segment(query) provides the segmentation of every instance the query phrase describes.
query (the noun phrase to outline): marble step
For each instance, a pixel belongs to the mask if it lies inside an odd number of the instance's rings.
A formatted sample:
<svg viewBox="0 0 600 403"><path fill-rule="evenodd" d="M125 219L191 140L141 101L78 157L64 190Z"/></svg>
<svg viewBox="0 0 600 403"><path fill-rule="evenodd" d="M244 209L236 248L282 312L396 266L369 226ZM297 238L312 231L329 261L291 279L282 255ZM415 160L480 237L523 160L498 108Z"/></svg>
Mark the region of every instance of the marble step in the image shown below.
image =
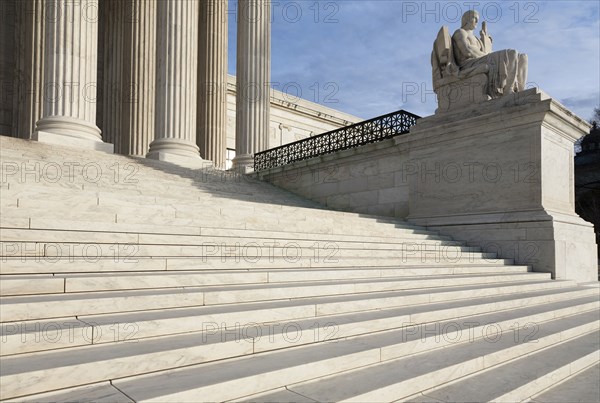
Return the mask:
<svg viewBox="0 0 600 403"><path fill-rule="evenodd" d="M3 311L2 321L34 320L54 317L77 316L119 311L154 309L181 306L203 306L226 304L240 304L250 302L270 301L327 296L413 290L438 287L454 287L492 284L499 287L504 283L541 281L549 279L547 275L540 273L519 273L511 274L499 273L480 275L467 275L391 278L358 279L310 282L278 283L267 283L267 276L252 273L248 282L255 280L255 284L244 284L221 286L201 286L171 290L153 290L117 291L97 293L81 292L45 295L2 297ZM548 282L544 288L573 285L571 282ZM162 307L160 295L164 296L162 300Z"/></svg>
<svg viewBox="0 0 600 403"><path fill-rule="evenodd" d="M276 212L290 212L296 215L308 215L327 218L342 218L350 220L374 221L375 216L331 210L319 204L304 200L290 193L261 182L248 183L235 200L231 200L231 192L222 192L217 189L203 189L204 183L200 183L195 186L177 184L172 180L164 184L157 183L156 175L154 174L134 185L123 188L111 182L104 187L92 187L79 183L20 183L8 183L8 187L5 192L5 198L17 198L24 201L31 200L41 200L48 198L52 200L63 199L67 196L76 196L80 198L101 199L101 205L105 202L123 206L150 205L155 204L188 206L187 211L196 211L193 206L203 201L209 202L210 206L216 206L216 199L223 203L220 207L233 206L237 205L243 210L251 210L255 208L263 210L267 209ZM267 185L270 191L268 200L253 200L254 195L249 195L248 191L255 192L262 189ZM383 223L403 225L410 225L398 219L388 218ZM119 199L114 196L118 194L122 196L128 195L127 199ZM223 187L227 187L226 183L218 184Z"/></svg>
<svg viewBox="0 0 600 403"><path fill-rule="evenodd" d="M135 401L168 401L221 400L237 399L249 394L285 386L290 390L318 401L392 401L414 390L421 390L424 386L452 380L484 369L491 365L510 360L545 346L551 346L559 342L564 337L581 332L590 327L586 323L574 328L576 321L572 317L551 322L540 328L537 339L539 343L527 343L507 337L495 344L483 339L416 356L381 362L378 348L357 340L306 347L248 358L171 370L112 381L113 385ZM597 345L590 347L592 336L586 335L574 340L570 345L586 345L581 354L592 354ZM309 379L318 379L312 382L305 382Z"/></svg>
<svg viewBox="0 0 600 403"><path fill-rule="evenodd" d="M460 388L461 382L453 383L457 386L456 393L446 401L521 401L521 397L516 393L512 399L494 398L492 393L485 393L502 387L508 379L513 380L520 377L514 373L524 365L532 369L541 367L552 357L563 356L560 365L577 368L598 360L599 343L597 338L598 322L594 315L598 312L593 312L539 324L533 340L522 334L515 340L515 333L494 342L484 338L476 341L404 358L397 359L329 376L325 378L285 385L287 390L317 401L359 402L372 401L432 401L415 399L413 395L431 386L452 382L469 375L482 376L489 374L485 382L480 382L470 387L481 392L468 397L468 391ZM143 397L135 390L124 381L115 383L119 388L137 401L144 401ZM265 395L253 396L247 400L258 401L272 401L273 396ZM552 377L545 377L539 383L552 382ZM538 375L533 372L523 379L530 379ZM578 319L585 316L588 321L582 324ZM535 358L544 357L541 362L533 363ZM169 401L168 397L162 396L161 401ZM499 374L497 365L505 370ZM151 376L139 377L148 381Z"/></svg>
<svg viewBox="0 0 600 403"><path fill-rule="evenodd" d="M330 324L334 314L336 325L344 328L348 335L354 335L398 327L404 324L448 319L473 314L488 313L500 309L512 309L531 304L565 300L598 295L588 290L565 288L526 292L519 295L494 295L463 300L427 303L406 307L381 307L368 311L371 301L358 301L355 306L344 307L345 302L328 300L322 301L276 301L259 304L245 304L191 308L182 308L154 311L86 316L81 314L78 319L94 326L96 331L94 343L114 342L122 339L111 337L118 329L129 330L128 334L131 338L131 325L135 326L135 339L181 333L203 331L224 326L243 327L252 324L280 323L281 326L307 318L315 326ZM347 312L357 308L360 312Z"/></svg>
<svg viewBox="0 0 600 403"><path fill-rule="evenodd" d="M270 192L274 187L268 184L260 182L250 176L243 175L233 172L218 171L211 168L189 169L153 160L134 158L124 159L118 155L103 156L95 155L87 160L82 160L81 155L65 160L60 151L56 150L47 155L28 152L27 156L10 155L0 154L5 170L4 177L13 184L34 185L81 184L89 188L113 186L120 188L128 188L138 187L150 190L161 191L166 186L188 186L194 184L198 187L221 190L226 189L252 189L254 184L259 183L261 192ZM154 179L158 186L153 187L154 183L147 181L148 177ZM256 186L253 191L247 193L253 195L256 191ZM290 193L289 199L293 198Z"/></svg>
<svg viewBox="0 0 600 403"><path fill-rule="evenodd" d="M226 201L221 198L204 198L188 204L176 200L157 202L155 197L137 197L138 202L132 197L118 198L124 196L117 192L103 195L92 194L86 195L76 191L68 190L61 193L49 188L45 193L38 194L29 192L24 196L18 195L4 194L0 206L5 207L18 207L24 209L49 209L53 211L59 211L67 209L74 214L91 210L114 213L129 214L137 210L139 215L153 215L157 214L165 218L181 216L195 218L196 220L219 219L237 220L250 217L267 221L279 218L301 221L305 221L312 211L319 211L315 209L306 209L302 211L296 208L288 210L266 204L245 206L239 202L235 204L230 201ZM324 225L341 225L355 223L350 217L336 217L335 213L326 212L321 217ZM375 226L379 223L366 219L358 220L361 224ZM383 223L381 227L396 225Z"/></svg>
<svg viewBox="0 0 600 403"><path fill-rule="evenodd" d="M20 394L25 389L34 393L41 386L31 383L29 379L44 376L44 381L54 388L68 387L105 380L108 375L97 367L111 367L110 380L114 380L122 377L241 356L253 355L252 345L256 338L249 337L224 339L222 334L214 333L203 337L196 335L184 335L166 338L149 339L136 343L121 343L114 345L104 345L84 346L66 351L53 351L42 353L27 354L5 359L4 377L9 376L8 380L21 384ZM525 310L484 315L458 321L439 323L436 331L425 336L406 328L367 335L324 344L335 350L336 345L347 345L360 346L358 350L338 350L334 356L351 356L358 351L377 351L375 363L405 356L416 351L427 351L440 348L441 343L447 347L472 343L486 335L490 326L504 331L504 338L528 337L535 336L527 324L533 320L550 320L554 328L559 328L565 333L576 334L599 328L589 312L566 317L557 316L548 319L548 311L529 308ZM324 351L320 346L309 346L299 349L309 353L313 349ZM290 353L276 352L270 356L275 360ZM283 338L285 334L275 332L268 337ZM243 365L248 359L232 359L230 363L239 362ZM80 375L69 377L62 375L67 371ZM260 362L263 355L254 355L253 359ZM345 367L352 366L352 357L348 357L351 363L345 363ZM225 360L224 365L230 367L229 362ZM569 325L570 331L563 330ZM540 323L539 329L546 323ZM288 342L288 347L295 345ZM330 358L329 352L324 353Z"/></svg>
<svg viewBox="0 0 600 403"><path fill-rule="evenodd" d="M172 271L155 271L120 273L92 273L88 274L78 273L66 273L54 275L41 274L19 275L0 275L0 296L27 295L116 290L169 288L182 287L186 288L219 284L264 283L294 282L380 278L386 277L437 276L502 273L524 273L529 271L528 266L473 266L457 266L382 268L350 269L342 268L331 270L315 268L308 270L282 269L272 271L258 270L248 271L227 270L213 271L208 270Z"/></svg>
<svg viewBox="0 0 600 403"><path fill-rule="evenodd" d="M83 164L72 170L68 170L60 176L44 174L46 169L68 164L61 161L56 155L52 155L52 160L46 162L40 161L23 162L11 161L5 161L6 164L16 165L17 175L7 175L13 184L30 185L44 184L49 185L56 185L57 179L59 186L68 181L67 185L79 184L85 188L114 188L119 190L134 189L143 189L150 194L161 193L167 194L190 193L200 193L204 188L216 193L236 193L238 197L246 194L249 199L255 199L268 202L281 201L300 206L315 207L316 203L305 200L288 192L283 192L270 185L246 176L207 169L198 170L180 169L174 166L155 161L145 160L127 160L123 161L117 156L112 156L104 162L102 158L89 164L84 173ZM39 175L30 174L24 179L20 174L27 169L32 170L37 162ZM47 160L48 156L41 155L37 158ZM94 175L90 175L87 168L91 168ZM81 160L80 155L76 160ZM24 162L26 166L20 166Z"/></svg>
<svg viewBox="0 0 600 403"><path fill-rule="evenodd" d="M19 402L53 403L60 402L115 403L135 403L107 381L96 384L63 389L55 392L50 392L32 395L15 399L9 399L5 401L14 403Z"/></svg>
<svg viewBox="0 0 600 403"><path fill-rule="evenodd" d="M203 212L198 210L198 203L209 203L203 210L215 210L222 213L245 215L257 212L264 214L291 214L297 218L312 219L319 217L347 222L381 227L390 225L400 228L419 229L423 230L424 228L399 219L338 211L327 209L322 206L299 207L270 203L240 203L239 199L234 202L219 197L213 194L202 194L193 196L189 188L182 188L181 195L177 192L169 191L159 195L155 191L150 195L141 194L137 191L115 191L114 187L110 187L106 191L84 190L73 185L65 186L36 186L24 185L20 188L13 185L10 190L3 192L3 198L7 199L14 198L25 200L38 200L42 202L48 200L64 201L66 197L72 198L75 194L78 198L98 200L99 205L105 204L110 206L129 207L151 206L155 205L164 206L184 211L188 214L199 214ZM178 193L178 198L172 195ZM126 199L122 198L127 195Z"/></svg>
<svg viewBox="0 0 600 403"><path fill-rule="evenodd" d="M501 365L486 372L477 374L444 387L422 392L422 396L410 401L423 402L427 401L440 402L466 402L483 401L506 402L524 401L557 384L567 381L581 372L590 368L597 368L600 361L600 343L597 331L584 336L569 340L564 343L545 350L536 352L513 362L508 365ZM587 401L591 402L599 400L579 400L584 396L600 397L599 377L578 385L578 389L571 389L569 394L558 400L549 395L541 396L533 401L561 401L566 402ZM480 385L487 385L483 389Z"/></svg>
<svg viewBox="0 0 600 403"><path fill-rule="evenodd" d="M41 219L49 219L48 213L37 215L30 212L29 208L41 209L43 206L53 213L68 211L73 219L106 222L110 223L117 222L134 224L175 225L189 226L262 230L276 230L280 228L291 228L299 232L328 233L344 233L354 235L366 234L369 230L390 236L402 233L432 235L437 232L402 228L397 228L393 225L386 227L363 227L359 224L330 219L326 220L308 221L303 218L299 219L282 213L272 215L256 212L251 215L225 212L205 215L191 214L165 206L158 205L154 208L144 207L139 208L98 205L96 200L90 200L84 203L75 202L71 205L64 202L39 202L39 205L27 207L33 203L28 200L11 202L7 199L3 199L4 211L10 208L23 209L22 218ZM100 212L105 221L91 217L90 212Z"/></svg>
<svg viewBox="0 0 600 403"><path fill-rule="evenodd" d="M225 241L219 243L207 242L197 245L185 245L169 244L165 245L134 243L107 243L87 242L83 239L79 242L0 242L0 258L25 256L50 261L62 258L89 258L96 259L109 257L116 260L152 257L173 257L188 258L219 257L256 262L261 259L272 259L281 258L291 260L304 256L310 256L315 262L332 263L342 258L365 258L376 254L377 258L394 258L406 263L409 259L419 258L423 261L442 264L462 262L474 262L480 260L497 261L497 253L477 252L471 251L466 248L446 246L442 248L437 247L423 248L415 241L399 244L396 248L380 249L349 247L343 248L336 242L302 242L292 241L283 243L267 241L261 242L252 241L244 243Z"/></svg>
<svg viewBox="0 0 600 403"><path fill-rule="evenodd" d="M576 373L572 372L573 376L559 383L558 385L554 384L549 388L534 396L530 399L533 403L554 402L578 402L582 403L589 402L600 402L600 387L598 387L598 381L600 378L600 363Z"/></svg>
<svg viewBox="0 0 600 403"><path fill-rule="evenodd" d="M249 303L238 306L243 312L277 308L310 306L316 316L320 316L422 304L495 295L505 295L518 292L558 289L569 286L569 282L546 282L523 282L498 285L446 287L438 289L430 289L430 294L423 294L422 290L389 292L323 297L274 303ZM48 320L43 319L26 321L4 322L1 329L3 339L1 355L6 355L60 348L91 343L93 338L92 325L67 317ZM106 301L113 303L105 305L108 312L117 309L128 311L137 309L146 310L156 306L162 302L165 306L184 306L190 300L172 299L168 293L155 293L149 305L143 305L145 294L129 292L126 306L119 299L119 295L113 295L113 300L107 299L103 301L98 299L93 302L95 307ZM193 313L197 315L202 313L211 315L216 319L222 320L227 319L231 320L232 316L215 317L216 313L229 314L234 313L237 309L229 307L215 310L206 307ZM303 319L292 316L298 312L305 316L309 310L291 311L291 316L279 318L287 321ZM80 329L78 343L73 340L73 322ZM131 329L124 324L117 328L128 334ZM49 310L39 315L43 318L53 312ZM314 328L316 321L305 325ZM182 294L177 291L170 295L177 296ZM237 320L246 319L245 313ZM70 344L64 345L66 340L70 340ZM255 344L256 349L263 348ZM599 303L592 303L597 307ZM142 297L136 300L136 296ZM588 305L582 304L582 308Z"/></svg>
<svg viewBox="0 0 600 403"><path fill-rule="evenodd" d="M85 231L95 227L100 231L177 233L174 227L219 228L276 232L284 228L289 228L290 232L298 232L320 234L333 234L363 236L371 234L381 237L402 237L419 235L423 237L439 235L437 231L397 227L393 225L378 227L346 222L339 220L339 222L322 220L322 224L317 225L306 220L297 220L292 217L287 217L283 214L264 217L262 213L258 212L249 215L232 218L217 213L211 216L198 218L184 212L179 212L167 206L158 206L154 209L124 207L102 208L95 205L83 210L68 210L70 220L56 219L57 212L64 211L64 206L47 206L47 208L27 208L14 206L3 207L1 212L3 217L10 217L9 221L0 220L0 226L10 228L12 220L18 219L23 223L14 228L78 230ZM146 230L144 226L162 226L173 229L169 231ZM122 229L115 224L131 224L134 229ZM133 225L140 225L142 229L136 229ZM73 223L74 227L69 227L69 222ZM24 219L30 219L28 224ZM101 224L98 228L95 223Z"/></svg>
<svg viewBox="0 0 600 403"><path fill-rule="evenodd" d="M282 231L280 227L273 229L261 229L229 228L227 223L217 223L213 228L204 223L200 225L192 220L184 219L173 219L166 223L140 223L119 221L118 215L100 213L102 217L95 217L89 213L85 213L81 220L69 220L53 218L56 214L47 211L48 219L26 213L21 215L16 209L9 213L3 214L0 227L9 230L62 231L89 232L92 227L96 233L133 233L151 235L162 235L167 237L176 235L183 236L194 236L235 237L267 239L297 239L331 241L387 242L400 243L408 241L418 242L428 240L458 244L464 243L453 241L451 237L438 235L435 231L429 231L425 234L399 231L379 231L373 230L353 231L354 233L345 233L333 230L329 233L306 231L302 231L297 228L291 227L286 231Z"/></svg>
<svg viewBox="0 0 600 403"><path fill-rule="evenodd" d="M412 234L400 234L396 237L390 238L381 237L379 241L375 241L369 236L346 236L336 237L332 234L315 234L311 239L307 239L307 234L294 232L276 233L281 236L271 238L267 236L259 237L255 231L249 236L242 236L243 232L236 236L186 235L149 234L143 233L62 230L17 229L11 228L3 228L0 237L0 242L13 243L27 242L42 243L96 243L113 244L117 243L130 244L165 245L237 245L254 244L272 246L281 246L293 242L301 247L307 248L321 246L318 242L323 243L334 242L341 249L367 249L374 250L403 248L417 251L424 250L458 250L474 252L481 252L480 248L465 245L457 241L447 241L416 237Z"/></svg>
<svg viewBox="0 0 600 403"><path fill-rule="evenodd" d="M305 268L333 269L342 268L370 268L436 266L463 266L468 265L496 267L502 265L510 265L515 262L511 259L480 259L463 256L456 260L441 262L434 256L409 256L405 258L355 257L348 257L340 256L333 259L316 258L312 256L291 256L286 258L265 256L258 258L242 258L238 256L220 257L211 256L194 258L160 257L142 257L127 255L116 256L112 254L104 257L100 257L90 252L86 257L72 256L42 258L34 256L8 257L3 258L0 267L0 274L45 274L142 271L165 270L181 271L186 270L229 270L233 269L242 270Z"/></svg>
<svg viewBox="0 0 600 403"><path fill-rule="evenodd" d="M65 293L65 277L56 277L51 274L38 274L36 275L20 275L10 276L0 275L0 297L20 295L30 295Z"/></svg>

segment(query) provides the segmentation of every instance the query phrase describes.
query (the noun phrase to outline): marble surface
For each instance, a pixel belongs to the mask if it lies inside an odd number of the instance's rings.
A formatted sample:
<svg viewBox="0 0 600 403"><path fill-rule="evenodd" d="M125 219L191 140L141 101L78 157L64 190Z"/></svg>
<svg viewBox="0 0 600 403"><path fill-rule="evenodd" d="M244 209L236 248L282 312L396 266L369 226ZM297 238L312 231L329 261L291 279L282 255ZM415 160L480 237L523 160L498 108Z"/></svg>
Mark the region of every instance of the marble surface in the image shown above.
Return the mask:
<svg viewBox="0 0 600 403"><path fill-rule="evenodd" d="M553 402L575 402L579 403L600 401L600 387L598 387L598 381L600 378L600 364L596 364L591 367L575 374L572 379L568 379L561 383L552 386L547 390L532 398L531 401L536 403Z"/></svg>
<svg viewBox="0 0 600 403"><path fill-rule="evenodd" d="M28 293L27 279L66 280L67 292L1 297L0 313L4 322L1 348L3 397L61 389L65 396L122 398L101 387L108 380L132 400L238 400L260 393L266 400L271 392L316 378L327 380L343 370L349 379L362 368L380 368L387 363L427 354L441 359L422 369L440 382L535 351L537 345L506 345L499 351L489 343L468 355L444 356L442 351L462 347L447 337L469 334L465 326L457 331L452 325L477 322L473 329L481 334L486 327L497 325L512 339L515 321L526 331L526 323L559 323L544 335L549 352L569 339L597 329L598 287L578 287L571 281L550 281L548 273L529 273L526 265L514 266L426 229L395 219L328 210L253 179L236 183L203 169L195 180L190 170L155 161L89 152L102 168L114 163L135 163L138 183L115 182L111 175L94 184L81 177L72 181L66 176L56 183L44 180L31 183L15 173L1 189L11 195L14 205L2 206L0 241L45 245L66 243L111 244L136 243L147 254L134 264L117 263L109 259L93 263L80 259L50 263L14 256L1 263L0 280L20 281L19 292ZM280 258L262 265L224 261L218 256L159 257L165 254L195 254L203 242L232 244L271 240L297 243L304 252L316 242L338 244L340 260L332 265L314 261L313 254L293 264ZM73 149L0 138L1 162L67 162L82 157ZM41 341L47 334L34 324L54 325L74 321L89 337L71 341L62 333L60 342ZM5 212L16 219L26 218L27 223L15 229L5 229ZM456 263L436 258L436 249L463 255ZM419 245L404 261L399 253L407 242ZM249 324L247 341L234 340L243 324ZM425 323L442 325L424 337ZM406 384L420 391L421 380L414 378ZM28 329L20 332L18 325L31 318ZM224 217L235 221L231 227L222 222ZM88 392L80 388L85 384L93 385ZM296 336L295 325L303 330Z"/></svg>

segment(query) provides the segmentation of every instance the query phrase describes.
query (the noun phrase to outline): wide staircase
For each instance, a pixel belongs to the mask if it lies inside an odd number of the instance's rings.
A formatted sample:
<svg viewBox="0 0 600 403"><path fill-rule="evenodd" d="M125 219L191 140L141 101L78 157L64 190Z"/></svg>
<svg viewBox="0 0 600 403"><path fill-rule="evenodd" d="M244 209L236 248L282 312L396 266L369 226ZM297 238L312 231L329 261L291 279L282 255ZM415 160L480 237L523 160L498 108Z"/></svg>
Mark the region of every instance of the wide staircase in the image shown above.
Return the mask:
<svg viewBox="0 0 600 403"><path fill-rule="evenodd" d="M1 240L0 303L1 334L0 399L12 401L167 401L188 402L219 401L301 402L324 401L507 401L594 398L598 386L599 340L599 288L558 280L430 231L398 220L333 211L251 178L208 168L187 169L161 162L58 147L0 136L1 176Z"/></svg>

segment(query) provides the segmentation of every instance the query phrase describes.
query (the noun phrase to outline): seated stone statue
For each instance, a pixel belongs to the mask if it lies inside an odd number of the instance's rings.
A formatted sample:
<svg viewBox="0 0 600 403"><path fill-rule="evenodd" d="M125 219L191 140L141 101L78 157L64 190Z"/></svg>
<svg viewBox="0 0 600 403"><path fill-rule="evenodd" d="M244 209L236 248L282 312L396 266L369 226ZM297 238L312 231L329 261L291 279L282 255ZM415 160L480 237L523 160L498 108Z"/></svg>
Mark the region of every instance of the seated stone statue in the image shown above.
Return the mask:
<svg viewBox="0 0 600 403"><path fill-rule="evenodd" d="M487 32L487 27L484 21L478 39L473 33L479 20L479 15L475 10L469 10L462 17L462 26L450 38L447 27L443 26L439 31L432 54L433 87L438 97L438 108L437 112L446 111L495 98L515 92L524 90L527 78L527 56L511 49L492 52L492 39Z"/></svg>

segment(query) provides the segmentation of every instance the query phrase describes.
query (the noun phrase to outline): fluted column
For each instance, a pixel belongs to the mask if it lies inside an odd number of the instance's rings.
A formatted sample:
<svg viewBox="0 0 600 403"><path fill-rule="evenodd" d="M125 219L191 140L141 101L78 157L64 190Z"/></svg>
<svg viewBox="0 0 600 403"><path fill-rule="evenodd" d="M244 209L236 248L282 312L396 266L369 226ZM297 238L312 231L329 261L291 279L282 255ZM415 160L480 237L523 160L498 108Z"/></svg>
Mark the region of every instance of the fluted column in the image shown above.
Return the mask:
<svg viewBox="0 0 600 403"><path fill-rule="evenodd" d="M204 159L211 160L217 168L224 169L226 160L227 103L227 72L228 66L227 49L228 43L227 0L204 0L200 2L199 47L198 92L198 119L197 144L200 150L200 154Z"/></svg>
<svg viewBox="0 0 600 403"><path fill-rule="evenodd" d="M156 42L157 4L156 0L129 0L125 3L126 13L124 40L123 89L125 93L123 99L123 109L121 127L121 137L120 152L124 154L144 156L148 153L150 144L154 138L155 126L155 102L156 58Z"/></svg>
<svg viewBox="0 0 600 403"><path fill-rule="evenodd" d="M35 139L43 141L106 151L112 151L112 145L102 143L101 132L96 123L97 82L98 0L84 0L77 2L70 0L46 0L45 16L44 95L43 117L36 125Z"/></svg>
<svg viewBox="0 0 600 403"><path fill-rule="evenodd" d="M156 99L155 140L151 143L148 157L178 163L184 159L191 160L200 160L199 149L196 144L196 125L198 37L198 20L199 2L195 1L167 0L160 0L158 4L158 21L157 78Z"/></svg>
<svg viewBox="0 0 600 403"><path fill-rule="evenodd" d="M44 40L44 0L25 0L15 3L17 7L16 13L17 21L17 59L17 82L14 100L15 104L13 121L15 136L27 139L31 138L34 131L36 122L42 117L42 105Z"/></svg>
<svg viewBox="0 0 600 403"><path fill-rule="evenodd" d="M248 172L252 170L254 153L267 149L270 115L270 67L271 51L270 0L238 0L237 66L236 133L236 156L234 160L234 169Z"/></svg>
<svg viewBox="0 0 600 403"><path fill-rule="evenodd" d="M15 32L18 27L16 23L16 12L15 8L16 2L6 1L0 0L0 135L16 136L14 129L15 123L14 119L15 109L14 100L15 92L15 86L19 84L15 73L17 67L15 41L16 37Z"/></svg>
<svg viewBox="0 0 600 403"><path fill-rule="evenodd" d="M102 122L100 127L102 131L102 137L105 142L114 144L115 153L122 153L121 146L121 118L123 107L123 101L125 94L123 94L123 34L125 13L124 2L120 0L102 0L101 5L105 14L103 30L103 54L99 55L103 58L102 103Z"/></svg>

